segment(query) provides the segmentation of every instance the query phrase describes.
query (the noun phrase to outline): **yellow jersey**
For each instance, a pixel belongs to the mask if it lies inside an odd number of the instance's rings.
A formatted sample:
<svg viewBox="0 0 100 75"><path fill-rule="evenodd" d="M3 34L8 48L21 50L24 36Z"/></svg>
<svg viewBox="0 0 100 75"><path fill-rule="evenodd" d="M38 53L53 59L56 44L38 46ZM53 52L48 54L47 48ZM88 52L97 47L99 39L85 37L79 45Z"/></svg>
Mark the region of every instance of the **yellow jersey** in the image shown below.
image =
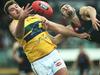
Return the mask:
<svg viewBox="0 0 100 75"><path fill-rule="evenodd" d="M24 23L25 33L22 39L15 38L20 42L18 43L22 44L24 51L26 55L30 62L33 62L47 55L51 52L56 48L56 46L51 40L49 34L44 28L43 24L40 22L42 21L40 17L37 15L33 15L35 16L30 16L26 18Z"/></svg>

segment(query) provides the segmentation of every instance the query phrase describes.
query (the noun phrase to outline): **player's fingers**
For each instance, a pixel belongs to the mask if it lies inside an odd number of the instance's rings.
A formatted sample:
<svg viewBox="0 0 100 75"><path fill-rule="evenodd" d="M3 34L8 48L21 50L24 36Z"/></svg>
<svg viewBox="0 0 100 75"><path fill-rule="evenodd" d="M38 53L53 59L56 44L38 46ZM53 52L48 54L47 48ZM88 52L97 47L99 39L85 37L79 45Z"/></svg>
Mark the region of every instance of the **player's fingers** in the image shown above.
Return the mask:
<svg viewBox="0 0 100 75"><path fill-rule="evenodd" d="M100 27L100 24L98 22L97 25L98 26Z"/></svg>
<svg viewBox="0 0 100 75"><path fill-rule="evenodd" d="M100 24L98 22L96 25L98 29L97 31L99 31L100 29Z"/></svg>
<svg viewBox="0 0 100 75"><path fill-rule="evenodd" d="M47 28L48 30L48 23L47 25L46 20L45 20L41 21L41 22L46 30Z"/></svg>
<svg viewBox="0 0 100 75"><path fill-rule="evenodd" d="M90 35L88 34L83 37L86 39L90 39Z"/></svg>
<svg viewBox="0 0 100 75"><path fill-rule="evenodd" d="M31 9L27 12L30 13L34 10L32 9Z"/></svg>
<svg viewBox="0 0 100 75"><path fill-rule="evenodd" d="M99 19L97 22L100 23Z"/></svg>
<svg viewBox="0 0 100 75"><path fill-rule="evenodd" d="M90 36L91 35L87 34L87 37L90 38Z"/></svg>
<svg viewBox="0 0 100 75"><path fill-rule="evenodd" d="M30 5L30 3L28 3L25 8L26 10Z"/></svg>
<svg viewBox="0 0 100 75"><path fill-rule="evenodd" d="M96 28L96 24L93 24L93 29L95 29L96 31L97 26Z"/></svg>
<svg viewBox="0 0 100 75"><path fill-rule="evenodd" d="M95 27L95 24L93 24L93 29L97 29Z"/></svg>
<svg viewBox="0 0 100 75"><path fill-rule="evenodd" d="M46 24L46 20L42 20L42 22L41 20L42 24Z"/></svg>
<svg viewBox="0 0 100 75"><path fill-rule="evenodd" d="M91 36L89 34L88 39L91 40Z"/></svg>
<svg viewBox="0 0 100 75"><path fill-rule="evenodd" d="M26 9L30 10L32 9L32 6L31 6Z"/></svg>
<svg viewBox="0 0 100 75"><path fill-rule="evenodd" d="M91 40L91 36L90 36L86 39Z"/></svg>
<svg viewBox="0 0 100 75"><path fill-rule="evenodd" d="M21 8L24 9L24 6Z"/></svg>
<svg viewBox="0 0 100 75"><path fill-rule="evenodd" d="M97 24L95 24L95 28L98 32L99 30Z"/></svg>
<svg viewBox="0 0 100 75"><path fill-rule="evenodd" d="M85 39L90 37L91 36L87 33L84 33L82 37L81 38Z"/></svg>

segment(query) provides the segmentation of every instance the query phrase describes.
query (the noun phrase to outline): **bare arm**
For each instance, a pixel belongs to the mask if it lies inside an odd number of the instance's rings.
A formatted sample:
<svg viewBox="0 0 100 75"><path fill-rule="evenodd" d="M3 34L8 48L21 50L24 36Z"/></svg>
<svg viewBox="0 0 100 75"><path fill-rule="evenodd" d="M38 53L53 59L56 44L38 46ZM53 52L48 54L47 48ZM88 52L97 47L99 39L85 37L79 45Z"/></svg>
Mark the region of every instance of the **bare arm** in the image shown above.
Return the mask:
<svg viewBox="0 0 100 75"><path fill-rule="evenodd" d="M96 17L97 13L95 8L90 6L85 6L81 8L80 9L80 13L81 17L85 20L91 20L92 21L92 25L94 29L99 30L98 27L100 27L100 22Z"/></svg>
<svg viewBox="0 0 100 75"><path fill-rule="evenodd" d="M33 10L31 5L30 7L29 5L31 4L26 4L28 5L24 8L22 9L24 10L20 11L20 15L18 19L19 20L16 27L14 34L14 36L18 38L22 38L24 34L25 30L24 32L24 22L25 18L27 18L28 17L30 12Z"/></svg>
<svg viewBox="0 0 100 75"><path fill-rule="evenodd" d="M85 33L81 34L79 34L71 30L60 24L47 20L45 20L44 24L46 24L47 28L53 31L63 35L64 36L68 36L66 37L70 36L74 37L85 38L89 37L89 35Z"/></svg>
<svg viewBox="0 0 100 75"><path fill-rule="evenodd" d="M87 17L91 19L96 18L96 13L97 15L96 10L96 9L90 6L84 6L80 8L80 15L84 17L85 20L88 20ZM86 17L86 18L85 19L85 17Z"/></svg>
<svg viewBox="0 0 100 75"><path fill-rule="evenodd" d="M23 62L23 59L18 56L17 51L19 47L19 46L18 42L15 42L13 46L13 56L14 60L15 60L19 63Z"/></svg>
<svg viewBox="0 0 100 75"><path fill-rule="evenodd" d="M24 19L19 19L19 22L18 23L15 31L14 36L18 38L22 38L24 34Z"/></svg>

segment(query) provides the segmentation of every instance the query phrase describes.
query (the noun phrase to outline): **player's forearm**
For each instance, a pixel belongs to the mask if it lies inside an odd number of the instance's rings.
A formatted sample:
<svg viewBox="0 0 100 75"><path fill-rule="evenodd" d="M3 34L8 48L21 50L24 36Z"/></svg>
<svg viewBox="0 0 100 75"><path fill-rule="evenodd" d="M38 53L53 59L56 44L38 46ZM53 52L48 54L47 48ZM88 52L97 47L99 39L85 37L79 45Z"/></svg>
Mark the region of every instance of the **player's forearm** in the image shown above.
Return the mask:
<svg viewBox="0 0 100 75"><path fill-rule="evenodd" d="M17 52L17 49L14 49L13 52L13 59L18 62L20 62L18 63L22 62L21 58L18 56L16 52Z"/></svg>
<svg viewBox="0 0 100 75"><path fill-rule="evenodd" d="M13 56L14 60L17 60L18 58L17 53L16 55L17 49L13 49Z"/></svg>
<svg viewBox="0 0 100 75"><path fill-rule="evenodd" d="M14 55L13 57L15 61L18 61L16 62L21 63L23 61L18 55Z"/></svg>
<svg viewBox="0 0 100 75"><path fill-rule="evenodd" d="M69 36L74 37L80 37L80 34L77 33L67 28L66 29L62 29L60 33L67 37Z"/></svg>
<svg viewBox="0 0 100 75"><path fill-rule="evenodd" d="M49 21L50 22L46 22L46 24L47 24L49 29L56 32L68 37L68 36L79 37L81 35L71 30L60 24Z"/></svg>
<svg viewBox="0 0 100 75"><path fill-rule="evenodd" d="M17 25L17 27L15 31L15 37L20 38L22 38L24 34L24 19L19 19L19 21Z"/></svg>

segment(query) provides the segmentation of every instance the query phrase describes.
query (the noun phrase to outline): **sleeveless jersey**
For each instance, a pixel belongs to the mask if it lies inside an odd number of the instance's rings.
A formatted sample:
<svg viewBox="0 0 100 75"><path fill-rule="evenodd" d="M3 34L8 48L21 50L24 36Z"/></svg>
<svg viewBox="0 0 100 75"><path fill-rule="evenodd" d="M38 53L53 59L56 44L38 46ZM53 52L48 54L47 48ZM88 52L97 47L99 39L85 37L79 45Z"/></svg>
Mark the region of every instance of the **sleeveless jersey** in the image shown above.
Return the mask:
<svg viewBox="0 0 100 75"><path fill-rule="evenodd" d="M19 41L20 45L21 43L24 49L24 51L26 55L30 62L33 62L47 55L51 52L56 48L56 46L51 40L49 34L44 28L43 24L40 22L42 21L40 17L37 15L33 15L35 16L30 16L25 19L24 27L25 31L25 33L22 39L15 38Z"/></svg>

